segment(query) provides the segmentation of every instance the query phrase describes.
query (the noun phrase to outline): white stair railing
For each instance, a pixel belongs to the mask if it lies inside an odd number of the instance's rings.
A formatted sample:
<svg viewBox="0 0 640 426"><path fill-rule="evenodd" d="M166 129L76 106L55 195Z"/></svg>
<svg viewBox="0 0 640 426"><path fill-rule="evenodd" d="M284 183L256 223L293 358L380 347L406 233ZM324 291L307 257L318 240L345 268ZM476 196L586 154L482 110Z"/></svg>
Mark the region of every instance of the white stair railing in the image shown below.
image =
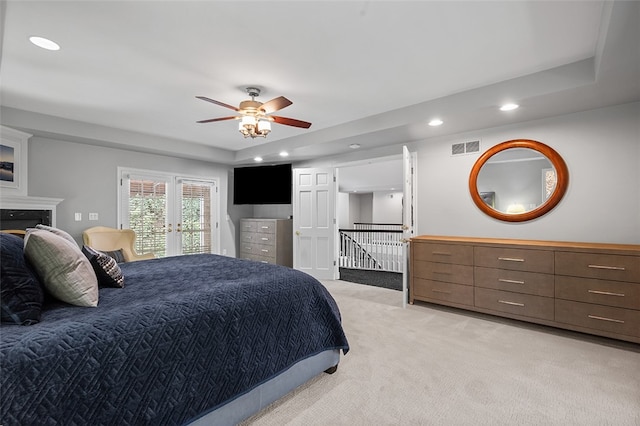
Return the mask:
<svg viewBox="0 0 640 426"><path fill-rule="evenodd" d="M387 271L394 272L402 272L403 259L402 248L402 224L370 224L356 223L353 229L340 229L340 249L339 266L343 268Z"/></svg>

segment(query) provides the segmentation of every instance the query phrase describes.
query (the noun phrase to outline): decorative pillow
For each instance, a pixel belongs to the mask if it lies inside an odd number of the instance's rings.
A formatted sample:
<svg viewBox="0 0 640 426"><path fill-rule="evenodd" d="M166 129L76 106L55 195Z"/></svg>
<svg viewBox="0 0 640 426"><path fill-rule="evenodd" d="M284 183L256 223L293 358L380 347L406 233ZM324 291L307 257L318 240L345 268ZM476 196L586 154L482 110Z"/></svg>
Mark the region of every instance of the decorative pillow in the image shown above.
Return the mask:
<svg viewBox="0 0 640 426"><path fill-rule="evenodd" d="M117 249L119 250L107 251L99 251L99 252L108 256L112 258L118 263L122 263L126 261L124 255L123 249Z"/></svg>
<svg viewBox="0 0 640 426"><path fill-rule="evenodd" d="M82 251L89 260L96 274L99 285L109 287L116 287L120 288L124 287L124 277L120 268L114 258L87 246L83 246Z"/></svg>
<svg viewBox="0 0 640 426"><path fill-rule="evenodd" d="M36 229L45 230L53 233L59 236L64 238L72 243L77 246L78 245L77 243L72 236L65 231L60 229L45 225L41 224L37 224L39 225L36 225Z"/></svg>
<svg viewBox="0 0 640 426"><path fill-rule="evenodd" d="M31 263L42 281L44 286L53 296L62 301L78 306L96 307L98 303L98 283L96 275L91 264L77 245L54 233L44 230L35 229L28 231L25 246L25 256Z"/></svg>
<svg viewBox="0 0 640 426"><path fill-rule="evenodd" d="M24 256L23 239L15 235L0 232L0 279L1 321L4 322L25 325L31 325L39 322L44 295L42 287L35 274L28 265Z"/></svg>

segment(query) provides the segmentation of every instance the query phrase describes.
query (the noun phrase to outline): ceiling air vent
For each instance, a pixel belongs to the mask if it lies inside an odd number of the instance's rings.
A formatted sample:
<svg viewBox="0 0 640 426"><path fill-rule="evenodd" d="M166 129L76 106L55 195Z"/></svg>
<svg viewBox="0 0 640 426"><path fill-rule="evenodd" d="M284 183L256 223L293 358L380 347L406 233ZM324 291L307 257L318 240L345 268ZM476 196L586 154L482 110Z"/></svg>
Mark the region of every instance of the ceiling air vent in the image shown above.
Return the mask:
<svg viewBox="0 0 640 426"><path fill-rule="evenodd" d="M477 141L472 141L460 143L453 144L452 147L452 152L451 150L452 155L458 155L471 153L475 153L479 152L480 148L480 140L475 140Z"/></svg>

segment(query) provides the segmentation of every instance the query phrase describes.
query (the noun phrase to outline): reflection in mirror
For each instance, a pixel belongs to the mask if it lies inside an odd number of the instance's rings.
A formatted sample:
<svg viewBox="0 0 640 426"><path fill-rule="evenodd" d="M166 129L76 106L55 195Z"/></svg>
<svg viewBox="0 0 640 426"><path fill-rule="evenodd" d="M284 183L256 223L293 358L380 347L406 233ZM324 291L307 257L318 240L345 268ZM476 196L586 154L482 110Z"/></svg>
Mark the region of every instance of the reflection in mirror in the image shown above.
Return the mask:
<svg viewBox="0 0 640 426"><path fill-rule="evenodd" d="M478 159L473 168L469 180L469 188L473 200L480 209L490 216L502 220L514 222L530 220L541 216L553 208L564 195L568 182L568 172L565 163L558 153L546 145L532 140L512 140L497 145L491 148Z"/></svg>
<svg viewBox="0 0 640 426"><path fill-rule="evenodd" d="M549 179L548 175L555 176L555 170L550 160L539 152L528 148L512 148L495 154L482 166L476 182L477 190L490 207L504 213L514 214L533 210L538 207L549 198L555 187L555 181ZM554 182L550 188L548 180ZM491 194L490 198L482 195Z"/></svg>

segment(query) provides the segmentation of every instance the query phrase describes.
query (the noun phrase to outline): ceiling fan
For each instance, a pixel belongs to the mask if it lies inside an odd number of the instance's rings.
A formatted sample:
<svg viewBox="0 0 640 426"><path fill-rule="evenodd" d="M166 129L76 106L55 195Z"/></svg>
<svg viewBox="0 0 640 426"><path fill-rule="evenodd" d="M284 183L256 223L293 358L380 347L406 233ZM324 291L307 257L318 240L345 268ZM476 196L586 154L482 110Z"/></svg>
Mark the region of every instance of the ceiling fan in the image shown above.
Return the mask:
<svg viewBox="0 0 640 426"><path fill-rule="evenodd" d="M239 130L245 138L265 137L271 131L270 122L296 127L305 128L309 128L312 123L285 117L270 115L271 113L282 109L292 104L292 102L283 96L278 97L264 103L254 100L260 93L260 89L255 87L247 87L246 90L251 99L243 101L237 107L215 100L202 96L196 96L196 98L236 111L238 115L215 118L197 121L197 123L206 123L229 120L240 120L239 126Z"/></svg>

